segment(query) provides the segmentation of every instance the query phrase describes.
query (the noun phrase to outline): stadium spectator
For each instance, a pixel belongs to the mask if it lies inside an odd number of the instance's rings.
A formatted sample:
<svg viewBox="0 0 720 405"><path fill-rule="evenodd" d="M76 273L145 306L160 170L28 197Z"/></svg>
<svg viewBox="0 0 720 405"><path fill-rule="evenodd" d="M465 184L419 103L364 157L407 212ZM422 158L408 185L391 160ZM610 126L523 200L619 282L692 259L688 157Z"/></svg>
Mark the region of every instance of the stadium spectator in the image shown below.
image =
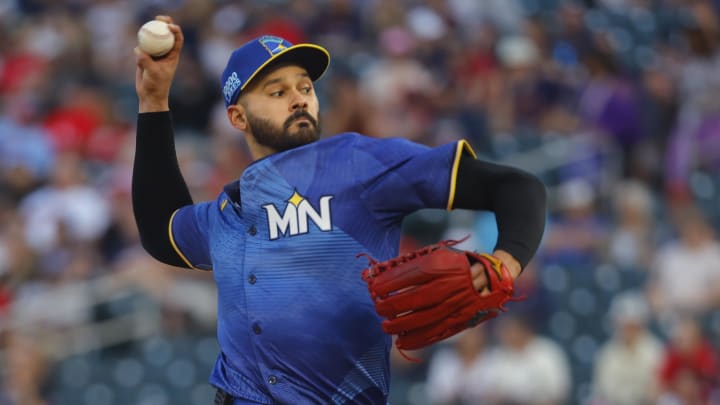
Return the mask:
<svg viewBox="0 0 720 405"><path fill-rule="evenodd" d="M660 388L660 397L657 401L663 404L668 403L679 403L691 405L698 405L710 403L711 398L716 398L720 389L720 365L717 351L708 339L699 322L691 315L678 318L671 331L671 339L665 349L659 370Z"/></svg>
<svg viewBox="0 0 720 405"><path fill-rule="evenodd" d="M578 178L563 182L555 194L557 204L559 208L556 213L551 219L543 246L542 257L544 263L551 263L569 265L585 265L600 261L608 241L608 224L598 211L597 192L589 182L584 179Z"/></svg>
<svg viewBox="0 0 720 405"><path fill-rule="evenodd" d="M656 222L656 209L651 190L647 184L637 181L630 180L617 183L614 188L611 201L614 221L608 243L608 257L610 261L623 268L643 271L649 268L656 246L660 239L659 231Z"/></svg>
<svg viewBox="0 0 720 405"><path fill-rule="evenodd" d="M491 399L484 403L493 404L558 405L566 403L570 398L572 380L568 357L561 347L555 342L538 334L529 319L514 313L507 313L496 322L498 347L492 349L484 365L491 371L487 377L487 382L482 384L488 387L487 397Z"/></svg>
<svg viewBox="0 0 720 405"><path fill-rule="evenodd" d="M426 386L427 394L432 404L440 405L459 404L473 404L486 403L490 400L488 396L491 391L489 384L489 374L495 372L487 365L489 345L486 328L480 327L465 331L444 347L439 349L432 355L428 368L428 376Z"/></svg>
<svg viewBox="0 0 720 405"><path fill-rule="evenodd" d="M655 255L651 269L651 280L648 286L651 297L651 302L657 315L662 318L667 318L681 312L686 312L699 315L718 308L720 303L720 244L712 227L697 208L687 208L675 212L671 218L678 233L677 238L660 247Z"/></svg>
<svg viewBox="0 0 720 405"><path fill-rule="evenodd" d="M23 198L19 206L26 225L25 235L29 245L39 253L48 253L58 246L61 230L67 231L67 237L77 241L92 242L99 238L106 229L109 221L109 210L107 202L101 194L88 180L86 169L86 163L78 153L69 152L58 156L52 175L51 182L35 190Z"/></svg>
<svg viewBox="0 0 720 405"><path fill-rule="evenodd" d="M608 315L613 331L612 338L602 345L596 357L593 376L592 404L632 405L636 404L653 403L657 391L657 377L663 352L663 342L648 329L650 318L650 309L645 297L638 291L628 291L617 295L612 302Z"/></svg>

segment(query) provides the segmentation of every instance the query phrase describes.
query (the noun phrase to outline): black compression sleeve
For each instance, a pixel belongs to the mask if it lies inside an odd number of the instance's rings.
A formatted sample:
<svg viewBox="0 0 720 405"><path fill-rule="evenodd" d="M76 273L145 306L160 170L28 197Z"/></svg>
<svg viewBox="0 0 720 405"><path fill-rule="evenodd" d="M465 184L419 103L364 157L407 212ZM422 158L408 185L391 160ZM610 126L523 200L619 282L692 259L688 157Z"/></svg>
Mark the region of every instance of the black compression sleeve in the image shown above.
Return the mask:
<svg viewBox="0 0 720 405"><path fill-rule="evenodd" d="M454 208L494 211L498 227L498 239L496 247L511 254L524 268L534 255L539 245L545 227L546 209L546 190L541 181L533 175L518 169L474 159L470 156L463 155L459 164Z"/></svg>
<svg viewBox="0 0 720 405"><path fill-rule="evenodd" d="M174 249L169 238L168 228L170 219L174 211L181 207L194 203L180 171L176 155L171 113L165 112L142 113L138 115L137 126L136 149L132 178L132 201L136 223L138 227L142 246L151 256L164 263L181 267L188 267Z"/></svg>

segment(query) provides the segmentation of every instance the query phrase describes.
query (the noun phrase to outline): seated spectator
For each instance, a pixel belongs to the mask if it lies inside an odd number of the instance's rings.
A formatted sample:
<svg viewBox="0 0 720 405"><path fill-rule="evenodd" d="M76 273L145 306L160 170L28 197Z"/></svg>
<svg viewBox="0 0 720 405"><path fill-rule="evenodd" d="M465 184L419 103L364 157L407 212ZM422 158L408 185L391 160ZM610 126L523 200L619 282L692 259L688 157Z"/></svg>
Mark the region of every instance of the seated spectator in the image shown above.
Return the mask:
<svg viewBox="0 0 720 405"><path fill-rule="evenodd" d="M655 310L663 319L671 317L673 313L685 311L700 315L720 306L720 243L711 227L700 211L688 208L677 212L672 219L679 234L677 238L659 249L652 266L650 290L652 303Z"/></svg>
<svg viewBox="0 0 720 405"><path fill-rule="evenodd" d="M607 225L597 210L596 192L588 181L578 178L564 182L556 193L559 212L550 221L543 245L542 255L544 262L565 265L580 265L598 262L602 256L608 237Z"/></svg>
<svg viewBox="0 0 720 405"><path fill-rule="evenodd" d="M55 153L50 142L48 132L38 123L39 115L39 108L30 96L16 95L12 98L14 103L3 106L0 97L0 188L4 194L16 201L46 181L54 165Z"/></svg>
<svg viewBox="0 0 720 405"><path fill-rule="evenodd" d="M56 247L61 236L61 224L66 225L69 238L75 241L91 242L100 237L109 224L110 216L108 203L97 189L92 187L85 171L85 163L79 155L72 153L58 155L50 183L28 194L20 203L20 210L26 223L26 237L30 246L38 252L45 253Z"/></svg>
<svg viewBox="0 0 720 405"><path fill-rule="evenodd" d="M655 392L656 377L663 350L663 343L647 329L650 312L648 304L644 296L638 292L628 291L617 296L612 302L608 315L612 324L613 336L601 346L596 358L593 379L592 403L620 405L629 405L651 403Z"/></svg>
<svg viewBox="0 0 720 405"><path fill-rule="evenodd" d="M608 250L609 259L614 263L624 268L639 269L645 269L649 267L655 247L657 235L655 227L652 195L648 187L643 183L635 181L625 181L616 185L613 195L613 204L615 225L609 239Z"/></svg>
<svg viewBox="0 0 720 405"><path fill-rule="evenodd" d="M617 56L603 51L595 51L587 54L583 59L584 64L587 68L590 76L581 93L579 104L579 113L589 128L610 140L622 154L623 174L629 175L640 150L643 145L642 140L647 136L641 124L640 101L635 84L631 81L623 77Z"/></svg>
<svg viewBox="0 0 720 405"><path fill-rule="evenodd" d="M485 327L481 326L463 332L454 339L449 347L439 349L431 356L428 372L428 379L426 384L427 394L432 404L472 404L485 403L488 399L489 385L489 374L494 371L487 364L488 347Z"/></svg>
<svg viewBox="0 0 720 405"><path fill-rule="evenodd" d="M665 184L670 202L675 203L686 203L692 196L690 180L692 171L699 169L715 175L720 171L720 150L717 146L720 141L720 106L717 95L720 88L717 72L720 67L720 49L717 39L717 12L708 11L713 7L710 2L697 2L691 9L695 23L686 27L680 32L687 44L688 48L683 61L677 68L676 75L679 108L678 117L668 140L665 167ZM702 21L706 21L707 26L703 27Z"/></svg>
<svg viewBox="0 0 720 405"><path fill-rule="evenodd" d="M710 404L711 395L717 395L720 388L720 365L718 361L718 354L704 334L699 322L690 316L679 317L672 329L670 342L666 347L659 374L661 395L659 402L663 404L682 404L691 405Z"/></svg>
<svg viewBox="0 0 720 405"><path fill-rule="evenodd" d="M499 347L490 353L485 366L492 371L488 377L489 396L491 400L482 403L491 404L555 405L568 403L571 385L571 377L567 355L559 344L538 334L529 320L520 315L509 312L496 319Z"/></svg>

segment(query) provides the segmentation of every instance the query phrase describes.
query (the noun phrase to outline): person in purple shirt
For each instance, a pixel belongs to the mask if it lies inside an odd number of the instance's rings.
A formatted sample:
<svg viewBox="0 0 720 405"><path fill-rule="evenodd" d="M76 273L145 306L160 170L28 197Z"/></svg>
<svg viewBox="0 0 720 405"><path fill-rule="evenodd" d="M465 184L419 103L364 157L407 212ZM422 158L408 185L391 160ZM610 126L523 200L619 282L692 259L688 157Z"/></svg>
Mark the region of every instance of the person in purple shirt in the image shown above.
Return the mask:
<svg viewBox="0 0 720 405"><path fill-rule="evenodd" d="M217 390L215 404L386 404L390 385L389 356L392 338L384 333L361 275L365 263L355 257L363 251L382 261L397 256L403 217L422 208L490 210L496 214L499 238L493 253L517 276L535 253L544 229L546 196L544 186L536 177L517 169L478 160L465 140L433 148L401 139L377 139L352 132L321 138L318 101L313 84L329 66L329 53L315 44L292 44L279 37L261 35L232 52L220 84L231 125L243 133L254 161L236 180L226 185L214 201L193 202L176 161L168 96L183 44L181 28L164 16L176 38L174 49L162 58L154 59L136 48L136 86L139 102L132 194L135 217L144 248L159 261L179 267L212 271L218 290L217 338L221 349L209 381ZM480 291L486 288L486 277L480 265L471 268L472 283Z"/></svg>

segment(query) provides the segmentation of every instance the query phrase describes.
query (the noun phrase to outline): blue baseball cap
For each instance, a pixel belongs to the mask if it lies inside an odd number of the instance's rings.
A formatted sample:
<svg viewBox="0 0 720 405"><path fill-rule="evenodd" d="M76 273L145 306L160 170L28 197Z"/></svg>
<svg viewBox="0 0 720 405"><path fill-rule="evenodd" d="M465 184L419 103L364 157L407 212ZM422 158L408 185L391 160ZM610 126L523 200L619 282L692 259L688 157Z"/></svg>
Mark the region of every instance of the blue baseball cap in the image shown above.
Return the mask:
<svg viewBox="0 0 720 405"><path fill-rule="evenodd" d="M273 62L289 62L296 63L306 69L310 78L314 81L321 77L328 67L330 59L329 52L324 48L318 45L306 43L294 45L281 37L266 35L251 40L232 53L222 75L222 90L226 108L236 102L242 90L265 68Z"/></svg>

